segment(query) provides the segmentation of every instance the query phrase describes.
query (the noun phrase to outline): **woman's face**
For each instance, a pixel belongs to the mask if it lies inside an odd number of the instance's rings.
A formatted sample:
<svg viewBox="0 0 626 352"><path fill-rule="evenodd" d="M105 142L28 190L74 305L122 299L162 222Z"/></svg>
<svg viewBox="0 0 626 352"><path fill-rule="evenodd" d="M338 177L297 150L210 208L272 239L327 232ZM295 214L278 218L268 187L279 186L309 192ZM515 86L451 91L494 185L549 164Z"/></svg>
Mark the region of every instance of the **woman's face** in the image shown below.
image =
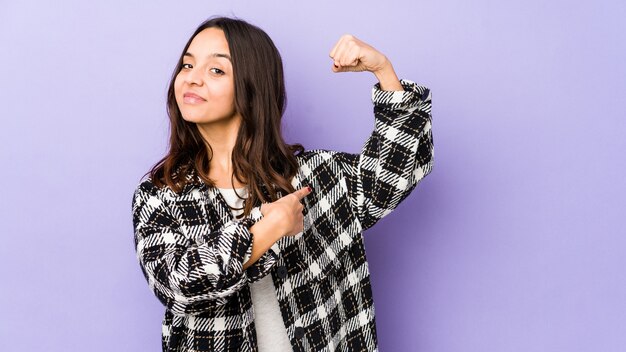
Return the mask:
<svg viewBox="0 0 626 352"><path fill-rule="evenodd" d="M174 87L176 100L184 120L200 124L219 122L225 122L238 115L235 110L234 97L234 81L232 64L228 44L223 31L218 28L207 28L196 35L184 55L182 68L176 77Z"/></svg>

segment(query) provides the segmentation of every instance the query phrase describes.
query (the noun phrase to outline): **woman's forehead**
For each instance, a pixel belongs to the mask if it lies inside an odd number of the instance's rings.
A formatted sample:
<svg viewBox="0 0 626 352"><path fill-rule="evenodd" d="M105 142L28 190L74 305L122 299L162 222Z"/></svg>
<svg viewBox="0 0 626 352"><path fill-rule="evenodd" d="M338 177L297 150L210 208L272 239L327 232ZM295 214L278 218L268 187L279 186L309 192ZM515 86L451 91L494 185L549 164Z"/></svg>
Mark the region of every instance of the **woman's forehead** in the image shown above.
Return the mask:
<svg viewBox="0 0 626 352"><path fill-rule="evenodd" d="M193 39L183 56L193 58L196 60L200 60L220 58L224 58L231 61L229 47L224 32L218 28L207 28L196 35Z"/></svg>

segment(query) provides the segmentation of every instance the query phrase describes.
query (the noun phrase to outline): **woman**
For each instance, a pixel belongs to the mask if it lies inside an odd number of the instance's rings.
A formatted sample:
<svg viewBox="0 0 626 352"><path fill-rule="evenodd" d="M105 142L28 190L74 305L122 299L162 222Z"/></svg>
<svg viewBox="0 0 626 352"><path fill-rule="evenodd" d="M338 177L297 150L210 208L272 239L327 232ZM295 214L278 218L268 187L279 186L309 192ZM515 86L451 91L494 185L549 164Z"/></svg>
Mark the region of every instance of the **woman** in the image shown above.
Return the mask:
<svg viewBox="0 0 626 352"><path fill-rule="evenodd" d="M168 93L168 112L171 124L170 152L150 170L150 176L136 187L132 205L136 249L139 263L151 289L166 308L162 334L163 351L369 351L377 349L374 312L369 275L361 233L393 210L432 168L433 147L430 127L431 107L429 90L410 81L399 81L386 56L351 35L342 36L330 52L333 72L371 71L379 81L373 88L375 128L359 155L323 150L305 151L301 145L286 145L280 133L280 122L284 110L285 92L281 59L276 47L262 30L238 19L214 18L202 23L190 38L175 69Z"/></svg>

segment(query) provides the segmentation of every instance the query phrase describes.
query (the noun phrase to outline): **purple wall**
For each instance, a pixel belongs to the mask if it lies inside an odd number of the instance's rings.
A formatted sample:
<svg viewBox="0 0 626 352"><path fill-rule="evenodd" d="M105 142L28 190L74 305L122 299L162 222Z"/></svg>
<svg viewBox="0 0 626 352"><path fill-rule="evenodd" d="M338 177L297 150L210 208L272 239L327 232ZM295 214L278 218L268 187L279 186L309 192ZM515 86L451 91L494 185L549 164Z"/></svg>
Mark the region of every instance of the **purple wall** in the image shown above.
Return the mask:
<svg viewBox="0 0 626 352"><path fill-rule="evenodd" d="M0 75L1 79L0 176L4 189L0 198L0 346L1 351L157 351L160 347L160 330L163 308L149 290L135 258L130 207L132 192L142 174L165 152L167 132L164 98L168 79L184 43L200 21L213 14L237 15L267 30L283 54L287 73L289 105L285 123L288 140L302 142L307 147L357 152L373 125L369 93L375 78L369 74L332 74L328 52L340 35L350 32L388 54L400 76L428 85L433 91L434 171L395 212L365 234L374 292L381 351L626 351L626 265L625 214L626 86L626 6L623 1L407 1L383 2L351 1L290 5L276 1L217 3L208 1L147 3L66 1L62 5L28 1L0 2Z"/></svg>

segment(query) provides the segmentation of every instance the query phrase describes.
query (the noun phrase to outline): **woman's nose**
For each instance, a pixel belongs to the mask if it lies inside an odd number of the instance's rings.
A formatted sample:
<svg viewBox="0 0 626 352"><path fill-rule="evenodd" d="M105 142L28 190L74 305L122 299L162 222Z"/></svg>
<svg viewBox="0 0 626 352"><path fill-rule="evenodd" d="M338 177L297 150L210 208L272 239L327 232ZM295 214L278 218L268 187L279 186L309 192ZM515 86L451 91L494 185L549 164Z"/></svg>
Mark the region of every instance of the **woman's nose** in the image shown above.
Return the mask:
<svg viewBox="0 0 626 352"><path fill-rule="evenodd" d="M186 76L185 77L185 82L189 84L202 85L202 83L201 70L195 68L188 71Z"/></svg>

